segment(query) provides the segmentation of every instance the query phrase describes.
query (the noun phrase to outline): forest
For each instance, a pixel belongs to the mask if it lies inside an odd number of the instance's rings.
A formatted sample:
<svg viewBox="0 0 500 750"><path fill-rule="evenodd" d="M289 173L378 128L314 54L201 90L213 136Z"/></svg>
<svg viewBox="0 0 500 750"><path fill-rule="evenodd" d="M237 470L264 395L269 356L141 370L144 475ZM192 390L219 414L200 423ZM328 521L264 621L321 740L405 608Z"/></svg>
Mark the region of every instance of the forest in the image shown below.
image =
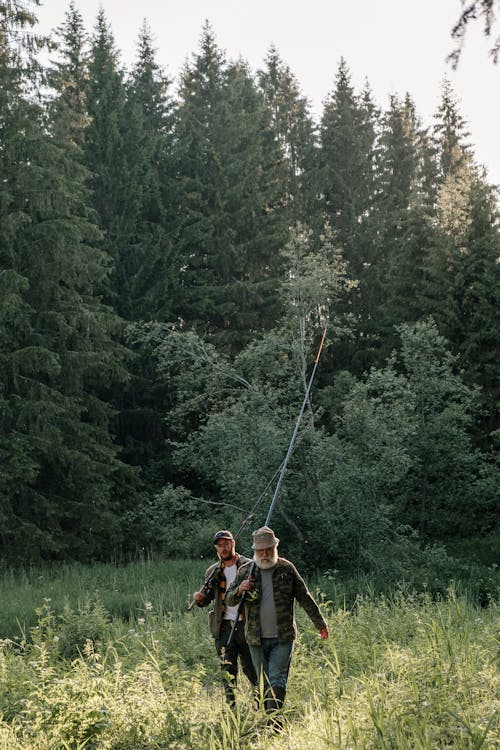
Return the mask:
<svg viewBox="0 0 500 750"><path fill-rule="evenodd" d="M441 102L431 123L422 122L410 92L391 96L383 109L373 98L369 83L358 92L352 84L348 60L340 58L321 115L315 118L292 70L273 46L256 72L243 60L227 59L208 20L175 85L157 62L154 38L146 23L138 32L136 62L129 70L123 66L104 10L88 31L74 2L49 39L37 35L36 10L29 1L11 0L0 4L0 556L7 564L128 560L155 553L170 557L210 556L213 529L261 525L269 504L271 483L285 455L323 331L327 339L272 523L288 554L308 571L374 572L397 580L419 565L429 572L475 553L491 564L498 526L500 238L498 193L475 158L472 138L449 81L443 80Z"/></svg>

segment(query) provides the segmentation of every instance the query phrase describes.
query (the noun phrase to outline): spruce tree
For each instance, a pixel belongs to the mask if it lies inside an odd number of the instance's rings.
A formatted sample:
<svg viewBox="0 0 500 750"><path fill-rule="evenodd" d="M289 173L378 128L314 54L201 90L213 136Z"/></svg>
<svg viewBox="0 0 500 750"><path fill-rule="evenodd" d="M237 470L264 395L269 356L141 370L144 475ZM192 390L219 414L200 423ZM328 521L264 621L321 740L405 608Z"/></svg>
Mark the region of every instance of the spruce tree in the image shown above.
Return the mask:
<svg viewBox="0 0 500 750"><path fill-rule="evenodd" d="M129 227L126 242L120 249L118 275L122 281L117 292L117 303L123 316L133 323L126 338L135 354L131 363L131 380L117 393L116 401L119 412L119 437L125 461L141 468L141 485L144 490L156 491L169 480L169 453L165 448L166 425L162 415L167 409L165 388L159 385L152 349L137 334L135 323L147 321L168 321L175 319L179 270L177 256L174 252L175 200L175 177L172 166L173 106L169 91L170 84L156 60L156 54L148 25L144 23L139 36L136 62L127 83L127 98L124 111L127 126L124 137L126 161L132 184L128 212Z"/></svg>
<svg viewBox="0 0 500 750"><path fill-rule="evenodd" d="M113 382L125 376L119 350L112 340L119 324L109 309L103 306L99 298L110 265L96 246L101 236L90 218L89 197L86 185L88 174L81 163L75 132L80 112L71 110L70 86L59 71L62 94L46 109L40 107L33 67L22 72L17 56L8 47L2 61L2 78L10 76L8 127L3 129L1 153L9 156L9 168L5 172L2 224L6 227L3 264L11 281L10 303L4 308L7 333L2 342L2 379L3 385L2 442L12 442L3 489L4 508L10 520L5 531L11 556L88 558L108 553L110 546L121 541L115 482L122 468L109 432L111 409L99 394Z"/></svg>
<svg viewBox="0 0 500 750"><path fill-rule="evenodd" d="M364 263L368 261L365 248L358 243L359 227L372 209L374 184L373 179L376 113L367 87L360 98L355 94L346 62L342 57L339 66L334 89L325 102L321 123L320 175L319 180L325 215L335 232L355 275L359 275Z"/></svg>
<svg viewBox="0 0 500 750"><path fill-rule="evenodd" d="M120 281L117 291L120 315L130 320L154 318L170 319L173 313L174 289L177 279L172 240L172 213L175 197L171 160L172 142L172 104L169 92L170 83L157 63L153 42L148 26L144 23L139 36L137 53L138 57L127 85L127 99L124 107L123 146L123 159L126 166L121 212L126 217L127 225L122 224L120 253L117 257L117 275Z"/></svg>
<svg viewBox="0 0 500 750"><path fill-rule="evenodd" d="M269 116L246 65L242 61L229 66L217 46L211 28L205 25L199 52L183 71L176 125L176 172L178 179L178 242L181 265L181 299L179 315L185 325L194 326L230 350L237 350L256 332L272 325L279 310L279 301L276 294L279 259L278 249L283 244L285 229L280 222L281 189L274 170L280 156L269 128Z"/></svg>
<svg viewBox="0 0 500 750"><path fill-rule="evenodd" d="M355 339L345 339L336 350L333 365L335 369L350 368L362 372L369 364L370 360L366 350L372 348L371 338L373 334L369 331L374 286L372 279L374 256L374 233L371 222L374 198L374 164L378 113L372 101L368 84L360 96L355 93L346 61L342 58L339 65L334 88L325 101L321 122L318 183L323 214L335 234L349 268L349 273L358 283L343 304L343 311L354 316L356 323Z"/></svg>
<svg viewBox="0 0 500 750"><path fill-rule="evenodd" d="M377 161L377 197L373 214L373 228L376 239L375 261L372 270L372 278L376 293L370 316L375 335L379 338L375 359L379 363L385 359L396 344L395 326L401 323L416 321L429 312L426 300L426 268L429 249L434 242L433 199L436 183L436 168L433 150L427 131L423 128L410 95L401 102L397 97L392 97L389 109L384 116Z"/></svg>
<svg viewBox="0 0 500 750"><path fill-rule="evenodd" d="M124 80L124 73L119 64L119 56L115 46L114 39L102 8L98 15L95 29L92 37L85 93L89 122L85 130L84 155L85 165L90 172L90 183L93 205L98 218L98 224L103 232L102 247L113 259L113 268L107 299L119 310L121 288L126 282L121 272L120 257L121 249L127 242L133 220L136 197L133 188L133 176L130 172L126 158L125 139L125 112L126 92Z"/></svg>
<svg viewBox="0 0 500 750"><path fill-rule="evenodd" d="M31 29L36 20L26 2L15 2L8 5L0 2L0 175L0 286L0 456L2 467L0 478L0 512L2 549L20 552L15 547L19 537L19 525L17 495L23 484L35 480L38 472L36 457L32 455L29 431L17 429L21 401L15 391L13 382L14 360L17 351L22 349L30 328L31 310L25 298L29 285L28 277L18 259L15 246L16 238L28 221L22 209L27 197L20 195L18 184L19 174L22 168L23 142L22 133L32 133L31 110L23 96L24 75L33 70L31 57L23 64L22 57L27 47L23 42L26 31Z"/></svg>
<svg viewBox="0 0 500 750"><path fill-rule="evenodd" d="M299 84L288 66L281 59L276 48L272 45L264 61L265 66L258 74L258 82L271 117L270 124L274 139L279 146L280 157L279 172L279 180L283 186L287 212L290 223L299 222L311 225L322 224L320 213L317 209L317 168L316 127L310 113L309 103L300 90Z"/></svg>
<svg viewBox="0 0 500 750"><path fill-rule="evenodd" d="M449 83L444 81L442 100L437 113L434 131L441 169L436 201L439 236L429 266L429 299L430 307L442 333L446 336L459 356L467 381L482 387L483 413L479 437L482 444L487 443L489 434L499 427L498 412L498 350L500 270L498 262L500 242L497 199L495 191L487 182L484 172L475 162L467 139L469 135Z"/></svg>

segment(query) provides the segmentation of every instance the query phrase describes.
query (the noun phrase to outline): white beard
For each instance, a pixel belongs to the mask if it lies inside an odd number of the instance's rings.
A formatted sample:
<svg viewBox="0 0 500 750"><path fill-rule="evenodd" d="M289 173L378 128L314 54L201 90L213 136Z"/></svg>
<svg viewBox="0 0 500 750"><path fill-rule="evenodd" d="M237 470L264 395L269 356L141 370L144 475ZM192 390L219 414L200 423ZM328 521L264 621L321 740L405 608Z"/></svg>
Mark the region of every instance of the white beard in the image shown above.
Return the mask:
<svg viewBox="0 0 500 750"><path fill-rule="evenodd" d="M277 564L278 558L278 551L277 546L273 549L271 559L267 560L258 559L255 553L253 559L259 569L266 570L273 568Z"/></svg>

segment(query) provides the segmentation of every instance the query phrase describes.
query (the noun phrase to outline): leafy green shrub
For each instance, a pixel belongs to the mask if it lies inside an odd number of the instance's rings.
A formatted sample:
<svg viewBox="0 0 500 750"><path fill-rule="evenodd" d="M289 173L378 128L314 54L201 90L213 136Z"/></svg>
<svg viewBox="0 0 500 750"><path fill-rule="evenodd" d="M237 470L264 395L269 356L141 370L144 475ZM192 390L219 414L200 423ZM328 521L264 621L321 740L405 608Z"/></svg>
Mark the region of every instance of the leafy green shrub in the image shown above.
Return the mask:
<svg viewBox="0 0 500 750"><path fill-rule="evenodd" d="M31 640L35 647L46 647L50 653L54 653L65 659L74 659L86 650L100 646L105 640L110 631L110 617L101 603L97 600L87 599L74 610L66 603L62 613L56 615L51 608L50 600L46 599L44 605L36 610L38 617L38 622L30 631Z"/></svg>

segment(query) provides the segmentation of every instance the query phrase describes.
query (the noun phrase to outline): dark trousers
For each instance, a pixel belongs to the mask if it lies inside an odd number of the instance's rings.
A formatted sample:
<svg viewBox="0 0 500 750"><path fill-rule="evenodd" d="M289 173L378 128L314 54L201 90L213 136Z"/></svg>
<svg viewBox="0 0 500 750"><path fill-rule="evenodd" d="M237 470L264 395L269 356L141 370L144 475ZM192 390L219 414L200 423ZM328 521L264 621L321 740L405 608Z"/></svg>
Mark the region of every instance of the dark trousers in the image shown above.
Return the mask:
<svg viewBox="0 0 500 750"><path fill-rule="evenodd" d="M244 625L242 621L238 623L231 641L231 645L227 648L227 641L231 632L232 625L232 621L224 620L222 624L219 637L215 639L215 643L218 654L221 660L221 667L222 671L229 674L229 679L225 679L224 684L227 702L233 706L235 702L235 696L234 689L237 683L238 667L238 658L239 656L242 670L254 688L257 684L257 677L250 653L249 648L244 636Z"/></svg>

